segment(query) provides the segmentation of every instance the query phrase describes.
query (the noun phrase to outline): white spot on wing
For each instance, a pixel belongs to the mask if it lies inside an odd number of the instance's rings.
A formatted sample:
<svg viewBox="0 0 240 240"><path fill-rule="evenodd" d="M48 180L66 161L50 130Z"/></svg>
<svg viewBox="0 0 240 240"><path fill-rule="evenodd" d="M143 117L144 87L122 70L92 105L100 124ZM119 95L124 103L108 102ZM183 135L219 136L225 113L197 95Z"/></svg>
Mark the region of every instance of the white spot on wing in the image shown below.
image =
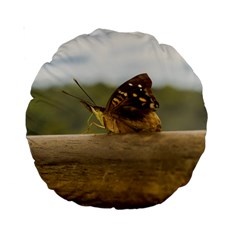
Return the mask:
<svg viewBox="0 0 240 240"><path fill-rule="evenodd" d="M133 86L133 84L132 83L128 83L129 86Z"/></svg>
<svg viewBox="0 0 240 240"><path fill-rule="evenodd" d="M145 98L141 97L139 97L139 100L142 102L147 102L147 100Z"/></svg>

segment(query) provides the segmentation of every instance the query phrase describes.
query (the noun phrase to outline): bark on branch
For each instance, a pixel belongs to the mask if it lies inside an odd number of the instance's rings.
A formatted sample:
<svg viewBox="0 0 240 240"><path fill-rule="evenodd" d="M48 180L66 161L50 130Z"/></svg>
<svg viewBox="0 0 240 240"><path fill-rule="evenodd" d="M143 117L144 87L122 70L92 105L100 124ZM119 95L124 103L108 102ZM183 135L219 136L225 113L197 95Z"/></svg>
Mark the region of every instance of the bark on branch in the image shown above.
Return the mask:
<svg viewBox="0 0 240 240"><path fill-rule="evenodd" d="M205 131L179 131L175 132L166 132L156 133L134 134L92 135L71 135L27 136L31 151L37 168L41 177L47 184L49 188L54 190L62 197L82 205L102 207L129 208L135 208L151 206L162 202L180 187L186 184L190 179L193 171L205 147Z"/></svg>

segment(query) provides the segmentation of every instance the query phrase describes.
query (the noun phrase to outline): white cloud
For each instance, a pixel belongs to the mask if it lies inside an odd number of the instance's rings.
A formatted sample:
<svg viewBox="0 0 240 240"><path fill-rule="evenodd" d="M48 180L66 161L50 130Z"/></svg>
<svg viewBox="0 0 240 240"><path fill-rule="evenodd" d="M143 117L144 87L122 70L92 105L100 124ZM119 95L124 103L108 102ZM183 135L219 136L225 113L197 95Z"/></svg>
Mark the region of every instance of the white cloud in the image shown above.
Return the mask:
<svg viewBox="0 0 240 240"><path fill-rule="evenodd" d="M170 46L158 43L156 39L150 35L137 32L135 33L120 33L108 30L99 29L88 35L81 35L61 46L53 57L52 61L43 65L36 77L32 87L45 87L62 84L72 83L72 78L76 78L83 83L93 83L97 81L101 81L108 84L118 86L123 82L138 74L146 72L153 81L154 86L172 85L182 88L201 89L201 83L190 67L174 48Z"/></svg>

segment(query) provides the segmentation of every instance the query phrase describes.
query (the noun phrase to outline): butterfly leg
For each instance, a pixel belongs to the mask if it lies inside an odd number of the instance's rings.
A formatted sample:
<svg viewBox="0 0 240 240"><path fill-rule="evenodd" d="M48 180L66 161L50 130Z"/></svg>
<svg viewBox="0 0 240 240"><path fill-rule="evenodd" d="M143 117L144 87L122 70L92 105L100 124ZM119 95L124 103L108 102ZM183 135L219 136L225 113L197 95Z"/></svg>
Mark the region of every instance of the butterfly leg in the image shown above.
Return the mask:
<svg viewBox="0 0 240 240"><path fill-rule="evenodd" d="M88 119L87 121L87 125L88 125L86 132L85 130L84 133L89 133L92 126L94 125L99 128L105 129L105 127L101 125L96 123L97 122L90 122L91 119L93 115L93 112Z"/></svg>
<svg viewBox="0 0 240 240"><path fill-rule="evenodd" d="M92 123L91 125L90 121L93 115L93 114L92 112L87 121L87 129L82 133L85 134L90 132L90 130Z"/></svg>
<svg viewBox="0 0 240 240"><path fill-rule="evenodd" d="M104 129L105 129L105 127L101 125L96 123L97 122L91 122L89 126L90 127L94 125L97 127Z"/></svg>

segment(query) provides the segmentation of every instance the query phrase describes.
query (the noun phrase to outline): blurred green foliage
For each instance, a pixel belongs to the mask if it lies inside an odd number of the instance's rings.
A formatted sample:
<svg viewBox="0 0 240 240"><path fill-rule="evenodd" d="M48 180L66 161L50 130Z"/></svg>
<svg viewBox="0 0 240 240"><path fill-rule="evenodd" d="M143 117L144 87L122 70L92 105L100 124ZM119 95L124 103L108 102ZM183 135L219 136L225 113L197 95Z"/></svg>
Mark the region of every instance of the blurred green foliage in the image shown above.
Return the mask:
<svg viewBox="0 0 240 240"><path fill-rule="evenodd" d="M29 104L26 115L27 135L63 134L69 134L86 133L88 126L88 120L91 115L78 100L67 95L61 91L64 90L83 99L88 100L84 93L75 85L72 84L59 87L44 89L32 89L31 93L33 98ZM153 89L153 92L159 103L160 107L157 112L162 122L162 127L164 131L173 130L195 130L206 129L207 115L201 92L185 90L181 90L170 87L163 87L165 88ZM100 83L90 86L84 86L84 88L95 101L97 105L105 107L108 100L115 89ZM106 132L106 130L93 126L90 131L96 133ZM93 115L90 122L94 121L99 123Z"/></svg>

